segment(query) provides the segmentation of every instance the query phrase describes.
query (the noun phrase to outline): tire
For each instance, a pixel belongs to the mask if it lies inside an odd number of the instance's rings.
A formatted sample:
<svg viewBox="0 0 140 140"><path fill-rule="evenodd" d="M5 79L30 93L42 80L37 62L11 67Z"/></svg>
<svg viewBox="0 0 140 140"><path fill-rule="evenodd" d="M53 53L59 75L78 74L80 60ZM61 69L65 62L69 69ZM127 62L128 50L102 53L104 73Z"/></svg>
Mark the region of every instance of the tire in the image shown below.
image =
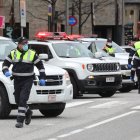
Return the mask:
<svg viewBox="0 0 140 140"><path fill-rule="evenodd" d="M131 88L127 87L124 87L118 90L123 93L128 92L129 92L133 89L130 87Z"/></svg>
<svg viewBox="0 0 140 140"><path fill-rule="evenodd" d="M78 90L77 85L73 77L71 76L70 75L70 79L73 86L73 99L76 99L78 96Z"/></svg>
<svg viewBox="0 0 140 140"><path fill-rule="evenodd" d="M61 104L56 104L57 108L56 106L56 110L55 108L47 109L39 109L40 112L46 117L55 117L59 115L64 111L66 103L59 103Z"/></svg>
<svg viewBox="0 0 140 140"><path fill-rule="evenodd" d="M5 87L4 88L1 84L0 86L0 117L1 119L5 119L8 118L9 115L11 111L11 109L8 97Z"/></svg>
<svg viewBox="0 0 140 140"><path fill-rule="evenodd" d="M112 90L111 91L107 91L98 93L101 97L109 97L113 96L116 92L117 91Z"/></svg>

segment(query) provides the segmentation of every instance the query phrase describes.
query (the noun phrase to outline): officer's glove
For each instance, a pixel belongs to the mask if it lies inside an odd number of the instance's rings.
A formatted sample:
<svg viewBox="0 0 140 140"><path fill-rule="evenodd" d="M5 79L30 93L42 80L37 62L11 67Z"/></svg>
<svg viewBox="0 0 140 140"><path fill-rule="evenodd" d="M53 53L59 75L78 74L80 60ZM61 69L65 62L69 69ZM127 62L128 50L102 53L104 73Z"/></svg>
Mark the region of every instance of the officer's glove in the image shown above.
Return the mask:
<svg viewBox="0 0 140 140"><path fill-rule="evenodd" d="M3 74L7 77L10 77L11 75L12 74L8 71L7 71Z"/></svg>
<svg viewBox="0 0 140 140"><path fill-rule="evenodd" d="M132 68L132 65L130 64L127 65L129 70L130 69Z"/></svg>
<svg viewBox="0 0 140 140"><path fill-rule="evenodd" d="M45 86L45 80L44 79L40 79L39 82L40 87L41 86Z"/></svg>

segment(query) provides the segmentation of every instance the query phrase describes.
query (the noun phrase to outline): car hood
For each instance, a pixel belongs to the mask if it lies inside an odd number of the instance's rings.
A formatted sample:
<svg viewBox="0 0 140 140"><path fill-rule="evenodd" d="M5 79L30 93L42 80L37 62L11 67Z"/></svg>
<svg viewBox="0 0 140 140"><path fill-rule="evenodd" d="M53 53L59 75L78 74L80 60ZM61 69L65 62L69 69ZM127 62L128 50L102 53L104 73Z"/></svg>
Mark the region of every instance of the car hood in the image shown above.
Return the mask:
<svg viewBox="0 0 140 140"><path fill-rule="evenodd" d="M128 59L124 59L113 57L102 57L104 60L112 62L112 61L116 61L120 63L120 65L127 65L128 63Z"/></svg>
<svg viewBox="0 0 140 140"><path fill-rule="evenodd" d="M128 60L129 58L129 53L115 53L115 57L120 59L124 59Z"/></svg>
<svg viewBox="0 0 140 140"><path fill-rule="evenodd" d="M67 71L59 67L50 65L48 64L44 64L45 70L46 75L62 75ZM39 75L39 72L37 68L35 67L34 66L34 71L36 75ZM4 62L0 62L0 71L2 71L2 63ZM8 69L10 69L11 72L12 66Z"/></svg>
<svg viewBox="0 0 140 140"><path fill-rule="evenodd" d="M66 58L67 60L67 62L74 62L84 64L82 63L86 64L97 63L108 63L109 61L104 59L99 59L87 57L83 57L79 58ZM114 62L113 60L109 62L112 63L116 63L116 59ZM63 60L64 60L64 59L63 58ZM118 62L118 61L117 60L117 62Z"/></svg>

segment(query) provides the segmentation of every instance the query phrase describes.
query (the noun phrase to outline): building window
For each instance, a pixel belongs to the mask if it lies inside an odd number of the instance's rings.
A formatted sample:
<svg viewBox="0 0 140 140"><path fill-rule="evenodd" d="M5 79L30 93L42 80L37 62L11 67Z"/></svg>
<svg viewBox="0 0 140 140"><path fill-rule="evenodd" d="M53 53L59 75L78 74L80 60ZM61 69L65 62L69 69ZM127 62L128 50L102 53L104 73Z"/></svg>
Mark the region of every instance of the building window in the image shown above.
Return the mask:
<svg viewBox="0 0 140 140"><path fill-rule="evenodd" d="M125 16L129 15L128 14L128 11L126 9L125 11Z"/></svg>
<svg viewBox="0 0 140 140"><path fill-rule="evenodd" d="M134 10L130 10L130 14L131 16L134 15Z"/></svg>

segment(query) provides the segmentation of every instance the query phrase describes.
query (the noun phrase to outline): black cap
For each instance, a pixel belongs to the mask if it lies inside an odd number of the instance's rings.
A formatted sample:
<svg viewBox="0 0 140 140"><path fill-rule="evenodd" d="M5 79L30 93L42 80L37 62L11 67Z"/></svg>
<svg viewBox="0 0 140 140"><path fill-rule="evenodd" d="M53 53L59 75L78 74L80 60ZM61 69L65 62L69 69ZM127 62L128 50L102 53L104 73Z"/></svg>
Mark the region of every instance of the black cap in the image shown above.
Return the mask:
<svg viewBox="0 0 140 140"><path fill-rule="evenodd" d="M18 44L27 44L28 43L28 39L24 37L19 37L18 40Z"/></svg>
<svg viewBox="0 0 140 140"><path fill-rule="evenodd" d="M108 42L112 43L112 39L110 38L108 38L107 41Z"/></svg>

